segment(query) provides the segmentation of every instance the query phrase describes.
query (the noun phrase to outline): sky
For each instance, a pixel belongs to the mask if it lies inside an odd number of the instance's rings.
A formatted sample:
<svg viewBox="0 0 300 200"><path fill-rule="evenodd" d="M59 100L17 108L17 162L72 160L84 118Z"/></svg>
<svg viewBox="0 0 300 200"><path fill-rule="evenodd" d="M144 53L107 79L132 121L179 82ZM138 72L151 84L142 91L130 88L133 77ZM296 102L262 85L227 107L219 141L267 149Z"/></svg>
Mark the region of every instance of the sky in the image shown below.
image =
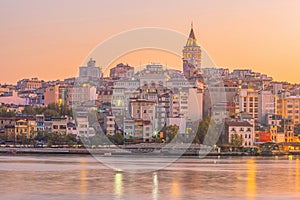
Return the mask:
<svg viewBox="0 0 300 200"><path fill-rule="evenodd" d="M198 41L214 61L217 66L233 69L239 68L243 69L250 68L256 71L268 74L278 81L300 82L298 75L300 71L300 0L294 0L285 1L279 0L188 0L184 1L166 0L80 0L0 0L0 64L1 68L0 83L14 83L23 78L39 77L44 80L54 80L77 76L78 68L97 45L114 35L132 29L144 27L157 27L171 29L188 35L191 21L194 23L194 28ZM135 57L142 61L156 59L146 54ZM165 62L164 58L157 57L156 62ZM122 57L121 61L126 63L126 58ZM97 65L101 65L101 61L97 61Z"/></svg>

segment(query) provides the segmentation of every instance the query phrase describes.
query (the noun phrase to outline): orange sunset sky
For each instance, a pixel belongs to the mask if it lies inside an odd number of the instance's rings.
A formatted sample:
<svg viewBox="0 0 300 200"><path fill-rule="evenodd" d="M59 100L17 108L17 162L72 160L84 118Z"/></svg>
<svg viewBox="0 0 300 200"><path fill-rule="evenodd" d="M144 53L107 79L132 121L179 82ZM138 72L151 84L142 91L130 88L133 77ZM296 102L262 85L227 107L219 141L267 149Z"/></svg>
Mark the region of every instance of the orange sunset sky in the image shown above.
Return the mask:
<svg viewBox="0 0 300 200"><path fill-rule="evenodd" d="M158 27L172 29L182 33L188 36L191 21L194 21L194 29L198 40L218 66L231 69L240 68L248 68L267 74L280 81L300 82L299 76L300 70L300 0L294 0L285 1L279 0L215 0L211 1L193 0L182 1L170 0L155 0L151 1L135 0L42 0L0 0L0 56L1 76L0 83L11 83L15 84L17 80L24 78L38 77L44 80L54 80L77 76L78 69L93 48L106 39L120 32L141 27ZM152 61L166 63L180 67L180 58L175 57L173 61L168 61L167 55L154 56L150 51L135 56L140 60L127 60L123 57L119 60L134 65L140 62ZM97 64L101 66L101 61L97 60Z"/></svg>

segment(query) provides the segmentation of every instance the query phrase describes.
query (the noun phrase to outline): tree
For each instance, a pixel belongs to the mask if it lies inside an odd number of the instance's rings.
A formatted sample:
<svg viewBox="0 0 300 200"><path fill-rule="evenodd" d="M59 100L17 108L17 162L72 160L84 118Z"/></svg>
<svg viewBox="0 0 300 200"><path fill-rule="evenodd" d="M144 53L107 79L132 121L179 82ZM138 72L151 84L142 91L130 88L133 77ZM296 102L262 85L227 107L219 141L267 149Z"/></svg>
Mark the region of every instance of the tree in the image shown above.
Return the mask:
<svg viewBox="0 0 300 200"><path fill-rule="evenodd" d="M59 116L59 113L55 110L47 109L44 111L44 115L47 116Z"/></svg>
<svg viewBox="0 0 300 200"><path fill-rule="evenodd" d="M49 103L47 107L38 107L26 106L23 111L22 113L28 115L45 114L43 115L50 116L62 116L66 115L70 116L74 113L72 113L72 109L68 108L68 107L66 104L62 104L60 105L56 103L51 103L50 105Z"/></svg>
<svg viewBox="0 0 300 200"><path fill-rule="evenodd" d="M179 130L179 126L175 125L169 125L171 126L167 126L165 130L166 137L168 138L167 142L169 142L173 140L176 136Z"/></svg>
<svg viewBox="0 0 300 200"><path fill-rule="evenodd" d="M107 136L111 142L118 145L122 145L124 142L124 138L122 133L116 132L118 133L116 133L113 135L107 135Z"/></svg>
<svg viewBox="0 0 300 200"><path fill-rule="evenodd" d="M67 143L69 147L71 147L75 144L77 143L76 135L72 134L67 134L66 137L66 143Z"/></svg>
<svg viewBox="0 0 300 200"><path fill-rule="evenodd" d="M36 115L37 114L35 108L31 106L26 106L22 112L23 114L30 115Z"/></svg>
<svg viewBox="0 0 300 200"><path fill-rule="evenodd" d="M244 140L242 135L237 135L239 134L235 133L231 135L230 140L230 145L232 145L236 147L239 147L243 145Z"/></svg>
<svg viewBox="0 0 300 200"><path fill-rule="evenodd" d="M207 115L204 119L199 122L199 124L195 139L195 142L198 143L203 143L206 136L208 132L209 127L211 119L209 115Z"/></svg>
<svg viewBox="0 0 300 200"><path fill-rule="evenodd" d="M6 133L1 133L0 136L0 141L3 142L8 141L8 134Z"/></svg>
<svg viewBox="0 0 300 200"><path fill-rule="evenodd" d="M3 117L12 117L16 115L17 114L13 111L9 110L8 109L6 106L0 105L0 116Z"/></svg>

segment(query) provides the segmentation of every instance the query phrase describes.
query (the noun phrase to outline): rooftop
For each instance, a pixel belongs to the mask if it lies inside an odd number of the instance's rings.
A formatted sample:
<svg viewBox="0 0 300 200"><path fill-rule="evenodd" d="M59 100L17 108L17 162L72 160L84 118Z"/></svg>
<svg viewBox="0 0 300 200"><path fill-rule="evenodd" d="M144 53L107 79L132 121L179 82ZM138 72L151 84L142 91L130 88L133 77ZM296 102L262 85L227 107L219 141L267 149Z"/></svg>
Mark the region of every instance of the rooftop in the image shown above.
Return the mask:
<svg viewBox="0 0 300 200"><path fill-rule="evenodd" d="M244 126L248 127L252 127L252 126L249 122L245 121L226 121L226 125L229 126L239 126L246 127Z"/></svg>

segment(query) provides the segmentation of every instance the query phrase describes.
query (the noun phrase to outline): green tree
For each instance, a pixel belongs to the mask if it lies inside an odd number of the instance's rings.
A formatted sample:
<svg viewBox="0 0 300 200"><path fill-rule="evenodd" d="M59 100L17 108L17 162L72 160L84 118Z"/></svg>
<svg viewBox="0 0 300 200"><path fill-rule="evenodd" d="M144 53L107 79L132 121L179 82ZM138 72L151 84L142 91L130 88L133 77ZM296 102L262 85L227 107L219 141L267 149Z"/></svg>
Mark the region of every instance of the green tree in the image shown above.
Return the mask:
<svg viewBox="0 0 300 200"><path fill-rule="evenodd" d="M45 114L43 115L50 116L63 116L65 115L72 116L72 109L68 108L69 107L65 104L62 104L60 105L56 103L52 103L45 107L38 107L26 106L23 111L22 113L28 115ZM1 109L0 111L1 113Z"/></svg>
<svg viewBox="0 0 300 200"><path fill-rule="evenodd" d="M122 134L123 133L117 133L119 132L115 133L114 135L107 135L107 136L111 142L118 145L122 145L124 142L124 138Z"/></svg>
<svg viewBox="0 0 300 200"><path fill-rule="evenodd" d="M3 142L8 141L8 134L7 133L3 133L1 134L0 135L0 141Z"/></svg>
<svg viewBox="0 0 300 200"><path fill-rule="evenodd" d="M166 136L168 139L167 143L168 142L169 142L173 140L177 135L179 130L179 126L175 125L169 125L171 126L167 126L165 130Z"/></svg>
<svg viewBox="0 0 300 200"><path fill-rule="evenodd" d="M220 134L222 126L222 124L217 124L213 118L212 119L209 115L199 122L198 129L195 136L194 142L196 143L200 143L206 145L212 146L219 143L220 141Z"/></svg>
<svg viewBox="0 0 300 200"><path fill-rule="evenodd" d="M237 135L239 134L235 133L231 135L230 140L230 145L237 147L239 147L243 145L244 140L242 135Z"/></svg>
<svg viewBox="0 0 300 200"><path fill-rule="evenodd" d="M66 144L70 147L71 147L75 144L77 143L76 135L72 134L67 134L66 137Z"/></svg>
<svg viewBox="0 0 300 200"><path fill-rule="evenodd" d="M204 119L199 122L198 129L196 134L195 141L197 143L203 143L206 136L208 132L211 120L211 118L208 114Z"/></svg>
<svg viewBox="0 0 300 200"><path fill-rule="evenodd" d="M47 109L44 111L44 115L47 116L59 116L59 113L55 110Z"/></svg>
<svg viewBox="0 0 300 200"><path fill-rule="evenodd" d="M17 114L13 111L9 110L8 109L6 106L0 105L0 116L3 117L13 117Z"/></svg>
<svg viewBox="0 0 300 200"><path fill-rule="evenodd" d="M36 109L34 107L30 106L26 106L22 112L23 114L30 115L36 115L37 113L36 114Z"/></svg>

